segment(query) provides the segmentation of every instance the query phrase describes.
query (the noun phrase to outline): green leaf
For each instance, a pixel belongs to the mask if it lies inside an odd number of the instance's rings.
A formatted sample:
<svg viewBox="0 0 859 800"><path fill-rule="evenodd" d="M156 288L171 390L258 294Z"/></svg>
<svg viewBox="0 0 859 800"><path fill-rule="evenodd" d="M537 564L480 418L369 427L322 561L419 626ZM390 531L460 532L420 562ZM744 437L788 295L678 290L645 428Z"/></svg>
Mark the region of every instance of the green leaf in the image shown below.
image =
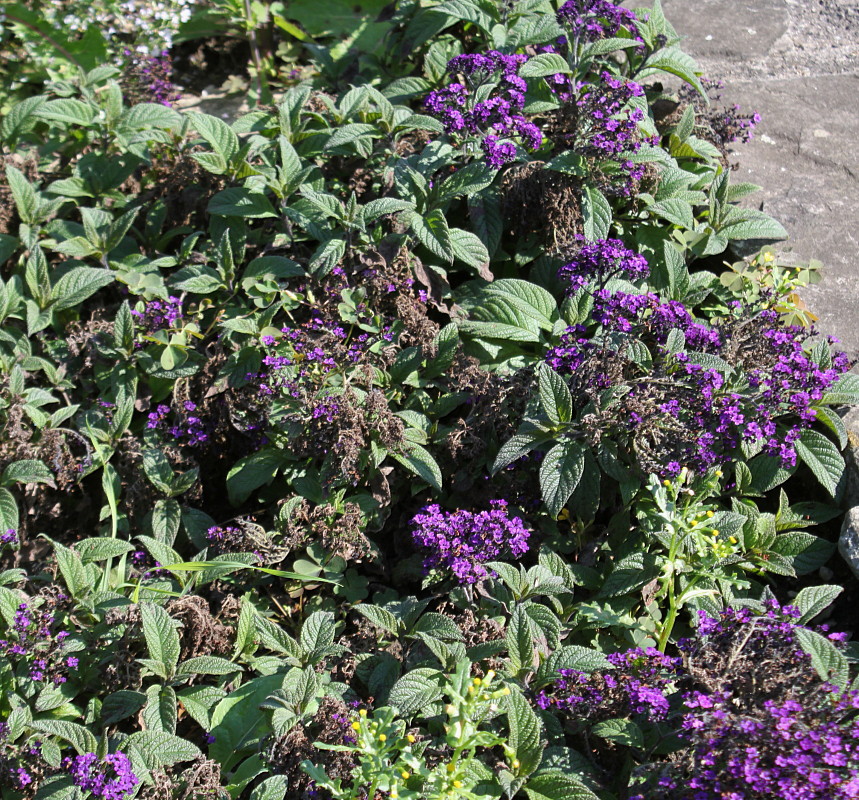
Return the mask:
<svg viewBox="0 0 859 800"><path fill-rule="evenodd" d="M147 704L143 711L143 720L148 730L161 731L171 734L175 734L176 725L178 714L176 694L173 688L168 685L154 684L149 686L146 692L147 698Z"/></svg>
<svg viewBox="0 0 859 800"><path fill-rule="evenodd" d="M8 489L0 487L0 528L4 532L9 529L13 529L17 531L19 527L19 514L16 501L14 497Z"/></svg>
<svg viewBox="0 0 859 800"><path fill-rule="evenodd" d="M644 736L639 726L632 721L627 719L616 718L597 723L591 729L593 734L607 740L630 747L641 748L644 744Z"/></svg>
<svg viewBox="0 0 859 800"><path fill-rule="evenodd" d="M812 664L821 679L826 682L830 682L842 689L847 687L849 680L849 666L846 658L829 639L814 631L803 628L797 628L793 633L802 650L811 657Z"/></svg>
<svg viewBox="0 0 859 800"><path fill-rule="evenodd" d="M580 441L568 439L555 445L545 456L540 468L540 485L543 499L551 516L556 517L569 499L581 479L585 462L585 445Z"/></svg>
<svg viewBox="0 0 859 800"><path fill-rule="evenodd" d="M145 765L147 769L152 770L182 762L194 760L203 754L198 747L184 738L162 731L152 731L135 732L122 741L120 749L129 754L133 752Z"/></svg>
<svg viewBox="0 0 859 800"><path fill-rule="evenodd" d="M364 222L369 223L383 216L399 213L403 211L414 210L414 203L410 201L402 200L394 198L381 198L368 202L361 210L361 215Z"/></svg>
<svg viewBox="0 0 859 800"><path fill-rule="evenodd" d="M10 164L7 164L5 170L7 181L20 219L26 224L31 224L35 222L39 205L35 190L22 172Z"/></svg>
<svg viewBox="0 0 859 800"><path fill-rule="evenodd" d="M582 190L583 233L586 239L590 240L605 239L609 234L613 217L611 206L603 194L593 186L585 185Z"/></svg>
<svg viewBox="0 0 859 800"><path fill-rule="evenodd" d="M142 626L148 654L151 659L164 665L165 671L168 677L174 673L179 660L181 646L178 632L174 623L169 614L163 607L148 602L140 604Z"/></svg>
<svg viewBox="0 0 859 800"><path fill-rule="evenodd" d="M403 448L404 452L391 454L398 462L425 481L438 492L442 491L442 473L434 457L422 446L413 442L403 442Z"/></svg>
<svg viewBox="0 0 859 800"><path fill-rule="evenodd" d="M244 752L258 744L271 730L269 716L261 711L260 707L267 697L282 688L285 676L281 673L262 676L251 680L232 692L216 705L212 713L212 725L211 734L216 738L209 749L209 755L227 769L239 759Z"/></svg>
<svg viewBox="0 0 859 800"><path fill-rule="evenodd" d="M54 486L54 475L42 461L33 459L24 459L8 464L0 476L0 484L9 485L14 483L33 484L45 483Z"/></svg>
<svg viewBox="0 0 859 800"><path fill-rule="evenodd" d="M264 194L241 187L230 187L214 195L209 202L207 210L211 214L219 216L228 216L248 218L274 218L278 216L269 200Z"/></svg>
<svg viewBox="0 0 859 800"><path fill-rule="evenodd" d="M841 376L837 382L823 396L819 402L822 405L848 405L859 404L859 375L848 373Z"/></svg>
<svg viewBox="0 0 859 800"><path fill-rule="evenodd" d="M690 84L705 98L707 95L698 77L695 61L678 47L672 46L658 51L648 58L643 68L638 74L637 80L651 75L661 71L676 75Z"/></svg>
<svg viewBox="0 0 859 800"><path fill-rule="evenodd" d="M837 597L843 592L843 587L829 585L808 587L799 591L792 604L800 610L801 616L797 622L806 624L832 604Z"/></svg>
<svg viewBox="0 0 859 800"><path fill-rule="evenodd" d="M670 222L679 226L685 230L693 230L695 227L695 221L693 215L692 205L685 200L678 198L669 198L652 204L647 209L649 213L667 220Z"/></svg>
<svg viewBox="0 0 859 800"><path fill-rule="evenodd" d="M559 425L570 421L573 413L573 399L567 384L559 374L544 362L540 365L538 382L540 403L542 409L553 425Z"/></svg>
<svg viewBox="0 0 859 800"><path fill-rule="evenodd" d="M534 652L534 647L529 618L523 605L517 604L512 614L505 633L505 641L509 655L511 673L516 677L524 670L533 668Z"/></svg>
<svg viewBox="0 0 859 800"><path fill-rule="evenodd" d="M79 754L96 751L97 743L94 735L84 726L73 722L56 719L36 719L30 723L32 728L50 734L70 743Z"/></svg>
<svg viewBox="0 0 859 800"><path fill-rule="evenodd" d="M249 800L283 800L290 789L290 778L285 775L275 775L266 779L255 786L250 795Z"/></svg>
<svg viewBox="0 0 859 800"><path fill-rule="evenodd" d="M843 458L834 443L821 433L807 428L796 443L796 451L801 460L809 467L820 483L832 497L835 497L838 484L845 469L845 463Z"/></svg>
<svg viewBox="0 0 859 800"><path fill-rule="evenodd" d="M62 276L53 287L51 294L55 302L54 308L59 311L79 306L100 289L114 282L115 278L113 273L102 268L84 266L74 268Z"/></svg>
<svg viewBox="0 0 859 800"><path fill-rule="evenodd" d="M436 670L425 668L419 668L410 671L398 679L391 689L387 703L397 708L402 716L409 717L431 705L442 697L443 693L440 683L441 674Z"/></svg>
<svg viewBox="0 0 859 800"><path fill-rule="evenodd" d="M11 147L19 137L34 125L37 120L34 112L46 102L47 98L43 96L34 96L12 106L0 122L0 139Z"/></svg>
<svg viewBox="0 0 859 800"><path fill-rule="evenodd" d="M513 323L521 319L520 315L536 323L539 328L550 332L553 327L553 320L558 311L555 299L550 292L534 283L519 279L501 279L491 283L482 290L482 294L499 308L508 307L514 309L517 315L501 321Z"/></svg>
<svg viewBox="0 0 859 800"><path fill-rule="evenodd" d="M532 434L516 434L500 448L492 465L491 470L493 474L497 472L528 453L535 448L541 443L541 438Z"/></svg>
<svg viewBox="0 0 859 800"><path fill-rule="evenodd" d="M411 229L422 244L434 254L450 263L454 261L454 249L447 221L442 211L438 209L434 209L424 216L417 212L413 214L410 223Z"/></svg>
<svg viewBox="0 0 859 800"><path fill-rule="evenodd" d="M359 139L369 137L381 138L382 134L380 130L374 125L363 123L350 123L341 126L333 133L325 144L323 149L328 150L350 144Z"/></svg>
<svg viewBox="0 0 859 800"><path fill-rule="evenodd" d="M147 703L147 696L143 692L128 690L118 690L105 697L101 709L101 723L105 726L111 725L136 713Z"/></svg>
<svg viewBox="0 0 859 800"><path fill-rule="evenodd" d="M597 796L574 776L561 770L552 768L543 770L533 775L525 785L524 790L530 800L600 800Z"/></svg>
<svg viewBox="0 0 859 800"><path fill-rule="evenodd" d="M532 57L526 63L522 65L519 71L519 75L524 78L529 78L542 77L557 74L570 74L571 70L565 59L557 53L544 53Z"/></svg>
<svg viewBox="0 0 859 800"><path fill-rule="evenodd" d="M243 667L226 659L210 655L204 655L190 658L184 661L180 664L177 672L177 676L183 676L199 674L206 675L226 675L237 672L243 671Z"/></svg>
<svg viewBox="0 0 859 800"><path fill-rule="evenodd" d="M454 228L449 231L451 244L455 258L476 269L484 277L492 277L488 271L490 258L488 250L479 237L472 233L458 228Z"/></svg>
<svg viewBox="0 0 859 800"><path fill-rule="evenodd" d="M208 142L216 154L229 163L240 150L240 144L237 136L227 124L217 117L200 113L187 114L191 124L204 140Z"/></svg>
<svg viewBox="0 0 859 800"><path fill-rule="evenodd" d="M79 555L83 564L106 560L117 557L134 550L134 546L127 542L116 539L106 538L87 538L74 543L73 548Z"/></svg>
<svg viewBox="0 0 859 800"><path fill-rule="evenodd" d="M534 772L539 766L542 760L544 745L542 741L542 724L528 702L519 691L514 690L508 697L506 705L510 734L508 742L520 764L516 773L521 776L527 776Z"/></svg>
<svg viewBox="0 0 859 800"><path fill-rule="evenodd" d="M68 98L47 101L39 106L34 113L39 118L52 121L85 126L90 125L95 117L95 108L89 104L79 100Z"/></svg>
<svg viewBox="0 0 859 800"><path fill-rule="evenodd" d="M775 240L788 238L787 232L781 224L765 215L761 215L720 226L718 230L719 235L731 240L741 240L754 239Z"/></svg>
<svg viewBox="0 0 859 800"><path fill-rule="evenodd" d="M264 449L240 459L230 470L227 477L227 487L230 503L234 506L239 506L258 488L269 483L273 480L283 463L283 454L275 449Z"/></svg>
<svg viewBox="0 0 859 800"><path fill-rule="evenodd" d="M390 611L379 606L361 603L354 605L352 609L360 613L376 626L391 633L396 636L400 629L400 623L396 616Z"/></svg>
<svg viewBox="0 0 859 800"><path fill-rule="evenodd" d="M305 655L305 662L312 665L318 663L330 650L334 642L335 629L334 613L326 611L316 611L307 617L302 626L299 643Z"/></svg>

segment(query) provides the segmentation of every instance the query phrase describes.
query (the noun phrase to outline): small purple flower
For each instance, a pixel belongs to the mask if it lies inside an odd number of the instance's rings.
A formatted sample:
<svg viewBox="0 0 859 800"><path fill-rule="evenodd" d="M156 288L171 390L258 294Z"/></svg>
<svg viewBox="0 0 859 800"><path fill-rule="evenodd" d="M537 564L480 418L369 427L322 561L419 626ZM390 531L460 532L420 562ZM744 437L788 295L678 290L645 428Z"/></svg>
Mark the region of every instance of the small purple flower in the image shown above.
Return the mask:
<svg viewBox="0 0 859 800"><path fill-rule="evenodd" d="M494 500L489 503L493 509L476 513L465 510L450 512L443 511L437 504L429 505L412 519L412 537L416 545L428 553L424 560L424 569L447 568L462 583L471 584L488 577L490 573L482 564L506 556L518 557L527 552L530 532L519 517L509 518L506 500Z"/></svg>

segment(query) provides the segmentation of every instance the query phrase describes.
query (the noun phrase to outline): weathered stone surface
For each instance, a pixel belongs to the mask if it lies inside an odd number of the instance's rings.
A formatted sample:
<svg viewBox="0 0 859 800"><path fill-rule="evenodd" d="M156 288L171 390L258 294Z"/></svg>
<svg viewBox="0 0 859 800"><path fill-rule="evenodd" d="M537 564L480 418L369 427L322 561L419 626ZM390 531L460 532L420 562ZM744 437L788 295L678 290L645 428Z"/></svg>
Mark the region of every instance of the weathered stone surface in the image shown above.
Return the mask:
<svg viewBox="0 0 859 800"><path fill-rule="evenodd" d="M853 507L848 512L843 523L839 540L838 548L841 555L849 566L855 577L859 578L859 507Z"/></svg>
<svg viewBox="0 0 859 800"><path fill-rule="evenodd" d="M842 417L848 436L848 442L844 454L847 474L843 505L848 508L859 506L859 407L852 407L843 412Z"/></svg>

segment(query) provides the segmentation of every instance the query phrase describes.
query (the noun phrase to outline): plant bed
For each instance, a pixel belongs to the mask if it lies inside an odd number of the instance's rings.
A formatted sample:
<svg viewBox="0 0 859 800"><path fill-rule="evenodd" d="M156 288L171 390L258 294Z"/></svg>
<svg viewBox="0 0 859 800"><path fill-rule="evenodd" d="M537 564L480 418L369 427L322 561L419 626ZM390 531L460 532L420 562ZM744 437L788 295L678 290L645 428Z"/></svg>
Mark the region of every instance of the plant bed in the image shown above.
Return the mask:
<svg viewBox="0 0 859 800"><path fill-rule="evenodd" d="M835 553L846 483L841 406L859 402L852 358L815 329L798 293L819 277L816 265L787 265L773 243L786 235L780 224L741 201L758 187L731 181L729 142L747 135L759 119L720 109L660 8L633 12L600 0L499 2L395 3L339 46L315 17L281 17L301 58L284 85L263 82L262 20L247 38L261 103L234 121L173 108L168 78L139 57L134 75L108 63L50 81L10 108L0 124L5 171L0 183L0 416L0 780L4 798L241 798L625 800L859 796L859 708L848 608L832 604L857 590Z"/></svg>

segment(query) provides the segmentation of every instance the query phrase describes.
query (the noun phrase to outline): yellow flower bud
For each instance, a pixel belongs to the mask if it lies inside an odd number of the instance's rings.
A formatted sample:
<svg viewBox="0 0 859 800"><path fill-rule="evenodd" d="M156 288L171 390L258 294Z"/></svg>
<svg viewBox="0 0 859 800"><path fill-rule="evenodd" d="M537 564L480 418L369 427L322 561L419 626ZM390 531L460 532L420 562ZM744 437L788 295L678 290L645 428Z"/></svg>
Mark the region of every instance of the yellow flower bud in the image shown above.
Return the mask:
<svg viewBox="0 0 859 800"><path fill-rule="evenodd" d="M716 477L721 477L723 476L723 472L720 470L716 470L714 474L715 474Z"/></svg>
<svg viewBox="0 0 859 800"><path fill-rule="evenodd" d="M719 530L717 529L713 529L712 534L714 537L718 537L719 535Z"/></svg>
<svg viewBox="0 0 859 800"><path fill-rule="evenodd" d="M396 788L392 788L390 793L390 797L395 799L399 797L398 792Z"/></svg>
<svg viewBox="0 0 859 800"><path fill-rule="evenodd" d="M446 766L446 770L448 773L452 773L455 771L455 767L453 763L448 763Z"/></svg>
<svg viewBox="0 0 859 800"><path fill-rule="evenodd" d="M485 680L488 684L489 683L494 679L495 675L496 674L494 670L490 670L486 672L485 676Z"/></svg>
<svg viewBox="0 0 859 800"><path fill-rule="evenodd" d="M381 734L377 737L380 742L384 742L387 740L387 736L385 734Z"/></svg>
<svg viewBox="0 0 859 800"><path fill-rule="evenodd" d="M454 780L453 782L453 786L458 789L463 787L463 783L459 780Z"/></svg>
<svg viewBox="0 0 859 800"><path fill-rule="evenodd" d="M410 776L409 772L404 770L400 774L402 779L407 781Z"/></svg>
<svg viewBox="0 0 859 800"><path fill-rule="evenodd" d="M472 682L475 686L480 686L483 680L479 677L475 677Z"/></svg>
<svg viewBox="0 0 859 800"><path fill-rule="evenodd" d="M768 252L764 254L763 259L765 263L770 263L774 261L774 256L772 253Z"/></svg>
<svg viewBox="0 0 859 800"><path fill-rule="evenodd" d="M707 518L713 518L715 515L713 511L712 510L708 510L706 513Z"/></svg>
<svg viewBox="0 0 859 800"><path fill-rule="evenodd" d="M510 688L505 686L502 691L503 696L508 696L512 693L511 692Z"/></svg>
<svg viewBox="0 0 859 800"><path fill-rule="evenodd" d="M356 731L360 731L360 724L356 721L351 724L351 728Z"/></svg>
<svg viewBox="0 0 859 800"><path fill-rule="evenodd" d="M362 709L358 711L359 715L359 716L363 718L367 716L367 712L366 709Z"/></svg>
<svg viewBox="0 0 859 800"><path fill-rule="evenodd" d="M738 541L737 537L733 536L732 536L730 537L729 538L729 542L732 544L736 544L739 542Z"/></svg>
<svg viewBox="0 0 859 800"><path fill-rule="evenodd" d="M520 766L520 762L518 759L514 759L511 765L513 769L518 769Z"/></svg>
<svg viewBox="0 0 859 800"><path fill-rule="evenodd" d="M409 743L413 743L416 741L416 737L413 735L409 734L406 738Z"/></svg>
<svg viewBox="0 0 859 800"><path fill-rule="evenodd" d="M671 485L671 481L668 479L664 479L663 481L663 485L667 487Z"/></svg>

